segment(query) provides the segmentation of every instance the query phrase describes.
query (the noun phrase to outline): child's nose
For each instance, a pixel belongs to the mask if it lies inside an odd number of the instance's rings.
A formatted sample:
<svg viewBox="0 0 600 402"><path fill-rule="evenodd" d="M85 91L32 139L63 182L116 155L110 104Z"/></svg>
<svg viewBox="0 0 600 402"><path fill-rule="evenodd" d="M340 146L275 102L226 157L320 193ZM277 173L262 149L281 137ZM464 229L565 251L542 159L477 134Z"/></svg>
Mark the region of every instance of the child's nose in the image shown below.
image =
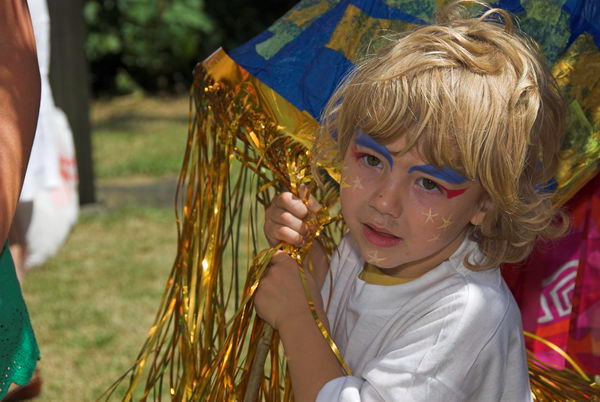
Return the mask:
<svg viewBox="0 0 600 402"><path fill-rule="evenodd" d="M385 181L372 195L370 202L370 205L383 215L388 215L394 218L398 218L402 213L403 207L401 186L396 184L391 181Z"/></svg>

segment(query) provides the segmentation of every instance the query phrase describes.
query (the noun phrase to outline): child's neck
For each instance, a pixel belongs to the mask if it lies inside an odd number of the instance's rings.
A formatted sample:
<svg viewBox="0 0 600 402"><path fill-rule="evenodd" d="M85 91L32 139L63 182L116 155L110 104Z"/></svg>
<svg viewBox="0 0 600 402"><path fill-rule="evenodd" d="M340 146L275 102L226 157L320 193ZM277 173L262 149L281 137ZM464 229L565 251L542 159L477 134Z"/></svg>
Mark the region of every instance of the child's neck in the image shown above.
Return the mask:
<svg viewBox="0 0 600 402"><path fill-rule="evenodd" d="M410 279L418 277L426 273L435 268L445 261L449 259L460 246L465 238L467 231L463 231L445 247L437 253L429 256L423 259L404 264L394 268L381 269L384 273L394 277Z"/></svg>

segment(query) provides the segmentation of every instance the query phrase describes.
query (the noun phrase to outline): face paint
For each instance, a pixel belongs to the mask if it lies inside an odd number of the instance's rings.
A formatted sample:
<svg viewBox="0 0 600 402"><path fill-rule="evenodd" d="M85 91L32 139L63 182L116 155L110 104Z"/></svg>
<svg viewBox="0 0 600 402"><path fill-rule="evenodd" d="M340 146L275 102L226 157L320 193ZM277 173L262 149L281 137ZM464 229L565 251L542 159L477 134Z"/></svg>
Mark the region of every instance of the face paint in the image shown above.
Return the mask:
<svg viewBox="0 0 600 402"><path fill-rule="evenodd" d="M442 225L437 228L443 230L447 229L452 223L451 216L450 216L447 218L442 217Z"/></svg>
<svg viewBox="0 0 600 402"><path fill-rule="evenodd" d="M445 187L439 184L437 185L442 188L445 192L447 198L450 199L460 195L464 193L468 188L452 190L453 189L448 189Z"/></svg>
<svg viewBox="0 0 600 402"><path fill-rule="evenodd" d="M360 179L357 175L352 181L352 186L354 190L363 190L364 188Z"/></svg>
<svg viewBox="0 0 600 402"><path fill-rule="evenodd" d="M354 190L363 190L364 188L361 181L360 177L356 176L354 178L350 179L348 177L344 176L342 179L341 188L351 188Z"/></svg>
<svg viewBox="0 0 600 402"><path fill-rule="evenodd" d="M440 234L438 234L436 235L430 239L426 240L429 242L437 241L440 237Z"/></svg>
<svg viewBox="0 0 600 402"><path fill-rule="evenodd" d="M426 218L425 223L432 222L433 222L433 218L437 216L439 214L435 213L432 213L432 210L431 207L427 213L421 213L426 216Z"/></svg>
<svg viewBox="0 0 600 402"><path fill-rule="evenodd" d="M378 251L372 251L368 253L367 254L367 261L372 264L375 265L376 265L386 260L383 258L379 257L379 255Z"/></svg>
<svg viewBox="0 0 600 402"><path fill-rule="evenodd" d="M420 171L430 176L438 178L447 182L451 184L460 184L464 183L468 180L462 176L457 172L449 167L441 169L439 169L431 165L421 165L409 168L408 173L415 171Z"/></svg>
<svg viewBox="0 0 600 402"><path fill-rule="evenodd" d="M356 144L371 149L376 152L383 156L388 162L391 168L393 165L393 161L392 156L386 147L378 143L374 139L367 135L359 133L356 138Z"/></svg>

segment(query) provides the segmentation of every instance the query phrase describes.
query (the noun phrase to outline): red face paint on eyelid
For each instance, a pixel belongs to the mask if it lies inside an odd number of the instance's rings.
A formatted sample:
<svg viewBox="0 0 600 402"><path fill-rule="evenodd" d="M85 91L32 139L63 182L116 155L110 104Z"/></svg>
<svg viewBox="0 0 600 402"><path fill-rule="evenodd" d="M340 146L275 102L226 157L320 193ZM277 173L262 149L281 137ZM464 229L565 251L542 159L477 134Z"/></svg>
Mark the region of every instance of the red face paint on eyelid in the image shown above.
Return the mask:
<svg viewBox="0 0 600 402"><path fill-rule="evenodd" d="M438 184L439 187L443 189L445 193L447 198L450 199L460 195L467 191L468 188L460 189L453 190L445 188L445 187Z"/></svg>
<svg viewBox="0 0 600 402"><path fill-rule="evenodd" d="M357 159L361 157L366 155L366 154L357 150L356 146L353 146L352 149L352 153L353 157Z"/></svg>

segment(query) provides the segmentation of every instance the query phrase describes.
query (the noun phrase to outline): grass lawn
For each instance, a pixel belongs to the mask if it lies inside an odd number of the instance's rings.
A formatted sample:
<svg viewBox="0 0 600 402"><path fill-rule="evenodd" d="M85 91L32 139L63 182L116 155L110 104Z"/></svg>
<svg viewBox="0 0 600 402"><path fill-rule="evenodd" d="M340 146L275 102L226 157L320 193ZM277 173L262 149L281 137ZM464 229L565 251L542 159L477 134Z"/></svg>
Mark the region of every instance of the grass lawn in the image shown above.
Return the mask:
<svg viewBox="0 0 600 402"><path fill-rule="evenodd" d="M66 244L54 258L28 275L24 286L25 294L42 354L41 368L45 382L41 401L93 401L133 363L153 320L176 250L176 236L174 220L171 211L157 208L125 208L120 210L93 210L84 212Z"/></svg>
<svg viewBox="0 0 600 402"><path fill-rule="evenodd" d="M29 272L24 281L23 288L42 355L41 366L44 384L40 401L93 401L134 362L154 318L176 252L176 228L172 204L150 206L106 202L82 210L79 221L59 253L43 265ZM187 98L162 100L156 99L128 98L94 105L92 116L95 164L99 181L99 198L110 201L111 194L102 193L106 183L116 180L121 185L128 182L151 181L156 177L176 176L179 171L187 134Z"/></svg>
<svg viewBox="0 0 600 402"><path fill-rule="evenodd" d="M95 104L92 110L94 164L98 179L126 178L133 176L149 176L153 177L176 174L180 171L187 135L189 106L187 97L158 99L135 96Z"/></svg>

